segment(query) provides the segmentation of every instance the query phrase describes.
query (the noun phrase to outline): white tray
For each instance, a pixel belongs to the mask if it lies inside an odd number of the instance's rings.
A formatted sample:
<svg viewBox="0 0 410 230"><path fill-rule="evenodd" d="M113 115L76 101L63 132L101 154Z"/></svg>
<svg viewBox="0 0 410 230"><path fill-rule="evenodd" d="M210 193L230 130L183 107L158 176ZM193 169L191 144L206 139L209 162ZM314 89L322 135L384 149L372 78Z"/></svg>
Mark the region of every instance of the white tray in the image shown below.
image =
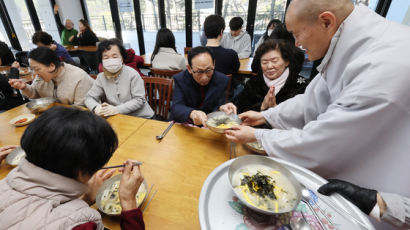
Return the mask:
<svg viewBox="0 0 410 230"><path fill-rule="evenodd" d="M228 169L234 158L218 166L208 177L204 183L200 194L199 205L199 215L200 225L202 230L240 230L253 229L247 226L249 218L240 213L237 209L241 209L243 205L235 200L235 195L230 186L228 175ZM287 167L293 173L298 180L317 195L317 189L327 181L314 173L308 170L286 161L276 158L271 158ZM316 197L312 200L322 208L335 225L336 229L343 230L365 229L358 224L348 219L350 217L343 217ZM340 209L347 211L363 223L370 227L374 228L368 219L366 215L362 213L359 209L339 195L332 195L330 199ZM311 229L321 229L314 217L306 205L301 202L293 216L301 216L300 212L301 210L311 225ZM269 229L290 229L289 226L266 228ZM327 221L319 211L318 214L326 225ZM327 225L328 229L332 229L330 225Z"/></svg>

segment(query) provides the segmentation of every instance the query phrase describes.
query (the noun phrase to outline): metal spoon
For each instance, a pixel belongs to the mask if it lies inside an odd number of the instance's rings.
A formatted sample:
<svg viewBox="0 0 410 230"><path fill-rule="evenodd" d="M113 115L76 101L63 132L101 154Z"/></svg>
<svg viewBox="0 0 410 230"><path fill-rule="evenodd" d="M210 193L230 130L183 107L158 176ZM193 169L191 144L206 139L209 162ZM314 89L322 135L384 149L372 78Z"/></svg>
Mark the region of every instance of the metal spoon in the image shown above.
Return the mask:
<svg viewBox="0 0 410 230"><path fill-rule="evenodd" d="M304 218L298 217L296 218L291 218L290 221L290 225L292 229L293 230L310 230L310 226L309 225Z"/></svg>
<svg viewBox="0 0 410 230"><path fill-rule="evenodd" d="M320 225L323 230L327 230L326 229L320 218L317 214L313 207L312 206L309 201L310 201L310 192L305 188L303 188L301 192L302 196L302 201L306 203L313 214L318 221Z"/></svg>
<svg viewBox="0 0 410 230"><path fill-rule="evenodd" d="M157 140L162 140L171 128L175 123L175 121L172 121L167 128L161 135L157 136L156 137Z"/></svg>

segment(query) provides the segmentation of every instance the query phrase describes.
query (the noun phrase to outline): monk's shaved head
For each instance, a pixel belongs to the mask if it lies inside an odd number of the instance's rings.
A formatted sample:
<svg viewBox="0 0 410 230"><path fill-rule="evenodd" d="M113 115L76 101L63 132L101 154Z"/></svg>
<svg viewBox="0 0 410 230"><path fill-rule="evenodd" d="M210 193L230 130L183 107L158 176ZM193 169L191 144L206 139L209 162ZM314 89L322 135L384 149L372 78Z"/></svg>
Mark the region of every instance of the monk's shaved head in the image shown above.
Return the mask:
<svg viewBox="0 0 410 230"><path fill-rule="evenodd" d="M292 0L289 6L286 18L287 21L289 15L291 17L297 17L293 19L302 20L308 22L314 22L318 17L321 13L327 11L332 12L337 18L341 23L352 11L354 6L351 0Z"/></svg>

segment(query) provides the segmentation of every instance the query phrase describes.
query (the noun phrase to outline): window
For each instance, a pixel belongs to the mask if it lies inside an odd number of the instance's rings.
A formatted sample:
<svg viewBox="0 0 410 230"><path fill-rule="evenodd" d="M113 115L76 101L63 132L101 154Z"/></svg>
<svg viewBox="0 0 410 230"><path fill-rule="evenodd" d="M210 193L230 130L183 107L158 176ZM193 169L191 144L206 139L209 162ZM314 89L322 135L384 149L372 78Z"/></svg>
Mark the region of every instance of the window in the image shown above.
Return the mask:
<svg viewBox="0 0 410 230"><path fill-rule="evenodd" d="M34 47L31 42L31 38L35 31L26 5L24 0L4 0L9 15L11 20L12 20L15 31L20 43L23 50L29 50Z"/></svg>
<svg viewBox="0 0 410 230"><path fill-rule="evenodd" d="M0 41L6 42L5 43L9 46L11 46L10 42L8 38L7 33L4 27L4 25L0 17Z"/></svg>
<svg viewBox="0 0 410 230"><path fill-rule="evenodd" d="M387 13L386 18L389 20L395 21L410 26L410 1L408 0L393 0Z"/></svg>
<svg viewBox="0 0 410 230"><path fill-rule="evenodd" d="M274 19L278 19L282 21L283 21L285 13L286 7L286 0L259 0L257 3L257 7L254 27L254 31L255 35L257 34L261 34L265 33L266 29L267 26L270 20Z"/></svg>
<svg viewBox="0 0 410 230"><path fill-rule="evenodd" d="M142 27L144 32L144 36L145 48L147 54L152 53L154 49L157 31L160 29L160 25L158 11L158 1L156 0L141 0L140 3L141 11L142 23Z"/></svg>
<svg viewBox="0 0 410 230"><path fill-rule="evenodd" d="M119 14L121 26L122 36L125 48L132 48L137 53L139 53L138 38L136 30L136 25L134 8L133 1L131 0L118 0L117 2L119 10Z"/></svg>
<svg viewBox="0 0 410 230"><path fill-rule="evenodd" d="M54 14L49 0L33 0L33 2L35 6L37 14L38 15L42 30L47 32L48 33L52 36L54 40L60 43L60 38L59 31L58 31L54 17Z"/></svg>
<svg viewBox="0 0 410 230"><path fill-rule="evenodd" d="M375 10L378 2L378 0L352 0L355 5L363 4L367 6L373 10Z"/></svg>
<svg viewBox="0 0 410 230"><path fill-rule="evenodd" d="M215 1L212 2L212 4L198 4L196 3L200 1L193 1L192 12L192 17L193 43L193 47L200 46L201 44L200 40L200 36L203 32L203 24L207 16L215 13Z"/></svg>
<svg viewBox="0 0 410 230"><path fill-rule="evenodd" d="M88 9L89 16L90 20L90 25L93 30L96 34L97 36L107 38L115 38L115 33L113 28L113 24L111 14L109 2L109 0L86 0L86 6Z"/></svg>
<svg viewBox="0 0 410 230"><path fill-rule="evenodd" d="M184 52L184 47L186 46L185 25L185 1L183 0L165 0L165 4L166 24L167 28L171 30L175 36L177 52L181 54L185 53Z"/></svg>

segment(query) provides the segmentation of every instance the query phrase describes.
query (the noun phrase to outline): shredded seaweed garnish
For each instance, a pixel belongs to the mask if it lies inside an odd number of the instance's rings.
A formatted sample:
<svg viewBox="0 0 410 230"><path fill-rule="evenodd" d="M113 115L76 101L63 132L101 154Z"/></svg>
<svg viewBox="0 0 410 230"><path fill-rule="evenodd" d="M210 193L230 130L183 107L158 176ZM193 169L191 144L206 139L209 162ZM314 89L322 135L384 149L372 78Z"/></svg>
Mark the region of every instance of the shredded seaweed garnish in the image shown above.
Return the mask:
<svg viewBox="0 0 410 230"><path fill-rule="evenodd" d="M272 184L276 182L269 176L261 174L259 171L255 174L256 175L250 176L245 175L243 179L241 181L241 185L247 185L251 193L255 193L261 197L263 198L267 196L272 199L277 199L274 193L274 187L276 187Z"/></svg>

